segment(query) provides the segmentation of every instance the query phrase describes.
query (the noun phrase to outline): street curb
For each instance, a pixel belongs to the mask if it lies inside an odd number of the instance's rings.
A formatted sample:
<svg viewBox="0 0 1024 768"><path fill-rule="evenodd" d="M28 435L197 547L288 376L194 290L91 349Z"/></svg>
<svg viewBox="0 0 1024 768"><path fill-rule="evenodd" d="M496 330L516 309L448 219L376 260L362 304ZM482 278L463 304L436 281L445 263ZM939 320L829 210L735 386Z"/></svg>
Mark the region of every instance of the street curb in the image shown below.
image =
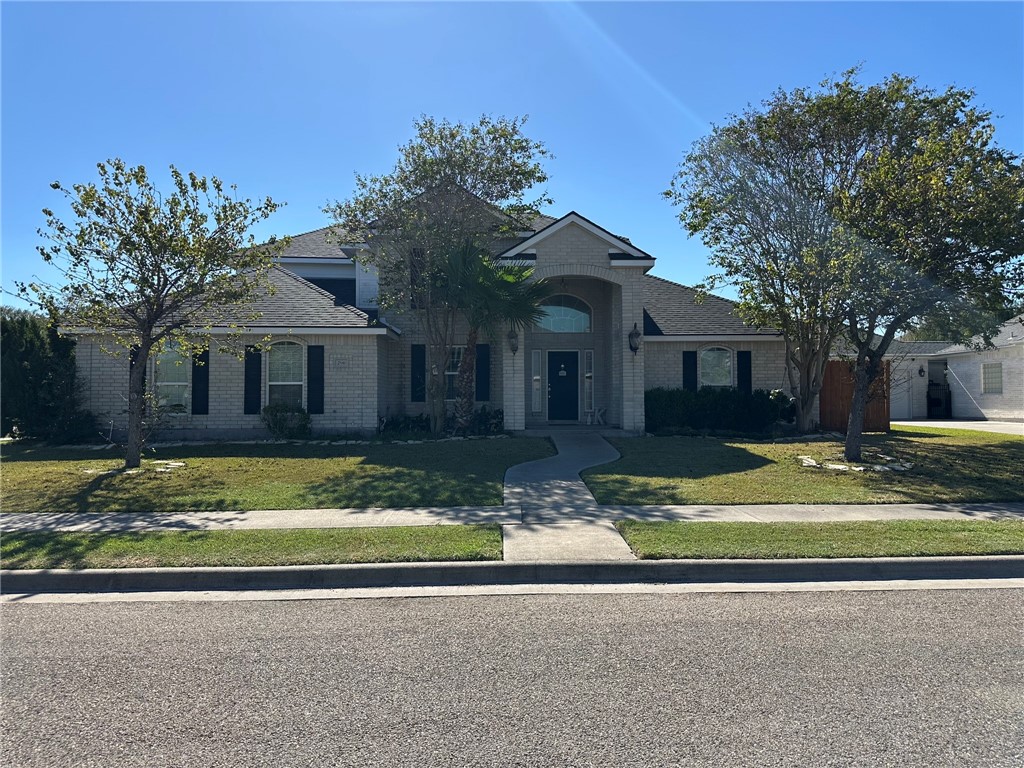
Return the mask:
<svg viewBox="0 0 1024 768"><path fill-rule="evenodd" d="M745 583L839 581L988 579L1024 578L1024 556L985 556L981 557L805 559L788 560L663 560L560 563L479 562L376 564L237 568L170 568L67 570L0 570L0 594L240 590L547 584L695 583Z"/></svg>

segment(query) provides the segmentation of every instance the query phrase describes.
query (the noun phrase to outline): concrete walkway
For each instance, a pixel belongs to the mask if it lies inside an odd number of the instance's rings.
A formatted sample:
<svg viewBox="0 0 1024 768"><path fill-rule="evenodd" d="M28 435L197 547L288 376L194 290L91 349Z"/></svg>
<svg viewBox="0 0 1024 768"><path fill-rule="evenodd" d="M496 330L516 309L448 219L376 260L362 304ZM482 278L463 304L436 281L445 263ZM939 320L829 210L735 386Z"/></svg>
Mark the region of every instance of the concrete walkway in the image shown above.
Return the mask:
<svg viewBox="0 0 1024 768"><path fill-rule="evenodd" d="M520 524L502 525L504 560L518 562L550 562L632 560L634 556L607 516L601 514L601 509L579 474L583 469L617 460L620 455L603 437L591 431L568 431L554 432L551 437L558 451L557 455L511 467L505 474L504 504L506 509L518 509L521 516Z"/></svg>
<svg viewBox="0 0 1024 768"><path fill-rule="evenodd" d="M931 427L936 428L969 430L1000 433L1024 437L1024 422L976 420L901 420L891 422L892 425L911 428L916 427Z"/></svg>

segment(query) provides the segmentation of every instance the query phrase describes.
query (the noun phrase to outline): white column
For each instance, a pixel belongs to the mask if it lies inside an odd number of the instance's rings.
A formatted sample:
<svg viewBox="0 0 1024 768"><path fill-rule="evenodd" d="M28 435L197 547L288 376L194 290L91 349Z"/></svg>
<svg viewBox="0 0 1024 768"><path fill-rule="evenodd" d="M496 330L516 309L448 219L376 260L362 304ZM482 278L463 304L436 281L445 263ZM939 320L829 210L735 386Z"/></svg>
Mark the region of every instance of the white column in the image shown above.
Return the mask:
<svg viewBox="0 0 1024 768"><path fill-rule="evenodd" d="M502 362L502 372L503 384L502 388L503 400L504 426L506 430L516 431L525 429L525 394L523 368L527 356L522 349L514 356L509 349L506 341L500 345L503 351Z"/></svg>

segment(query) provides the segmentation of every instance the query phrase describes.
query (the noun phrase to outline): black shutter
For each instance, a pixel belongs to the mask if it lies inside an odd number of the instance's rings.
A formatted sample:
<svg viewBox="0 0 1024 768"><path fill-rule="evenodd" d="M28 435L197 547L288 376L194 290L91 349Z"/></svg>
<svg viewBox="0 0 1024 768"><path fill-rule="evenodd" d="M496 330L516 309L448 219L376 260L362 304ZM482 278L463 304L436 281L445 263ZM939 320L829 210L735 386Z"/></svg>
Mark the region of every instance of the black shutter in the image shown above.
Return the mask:
<svg viewBox="0 0 1024 768"><path fill-rule="evenodd" d="M411 402L426 402L426 350L425 345L419 344L413 344L411 347L411 367L410 371L411 393Z"/></svg>
<svg viewBox="0 0 1024 768"><path fill-rule="evenodd" d="M697 370L697 351L683 351L683 388L692 391L697 391L698 387Z"/></svg>
<svg viewBox="0 0 1024 768"><path fill-rule="evenodd" d="M752 393L752 376L751 351L737 351L737 387L741 392Z"/></svg>
<svg viewBox="0 0 1024 768"><path fill-rule="evenodd" d="M246 347L245 351L244 374L244 404L243 413L248 414L260 414L262 374L261 366L262 360L261 354L255 347Z"/></svg>
<svg viewBox="0 0 1024 768"><path fill-rule="evenodd" d="M307 408L309 414L324 414L324 347L320 345L309 345L307 349L307 375L308 379Z"/></svg>
<svg viewBox="0 0 1024 768"><path fill-rule="evenodd" d="M478 402L489 402L491 398L490 395L490 344L477 344L476 349L475 388L475 400Z"/></svg>
<svg viewBox="0 0 1024 768"><path fill-rule="evenodd" d="M195 415L207 415L209 411L209 364L210 358L209 349L206 349L192 357L192 392L191 413Z"/></svg>

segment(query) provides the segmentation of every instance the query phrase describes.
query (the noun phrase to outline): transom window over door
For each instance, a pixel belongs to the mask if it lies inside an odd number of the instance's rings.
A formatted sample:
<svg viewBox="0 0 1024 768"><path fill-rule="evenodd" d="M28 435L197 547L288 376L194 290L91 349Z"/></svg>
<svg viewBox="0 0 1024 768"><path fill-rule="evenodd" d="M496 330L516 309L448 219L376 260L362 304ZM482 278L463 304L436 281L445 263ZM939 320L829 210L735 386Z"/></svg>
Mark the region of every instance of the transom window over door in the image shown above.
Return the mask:
<svg viewBox="0 0 1024 768"><path fill-rule="evenodd" d="M537 324L537 329L561 333L587 333L591 331L592 312L589 306L584 302L576 297L564 294L560 294L545 299L539 304L544 314Z"/></svg>
<svg viewBox="0 0 1024 768"><path fill-rule="evenodd" d="M303 408L303 346L294 342L278 342L271 346L268 355L268 404L282 404L299 408Z"/></svg>
<svg viewBox="0 0 1024 768"><path fill-rule="evenodd" d="M733 387L732 364L732 351L719 347L713 347L702 350L700 354L700 387Z"/></svg>

